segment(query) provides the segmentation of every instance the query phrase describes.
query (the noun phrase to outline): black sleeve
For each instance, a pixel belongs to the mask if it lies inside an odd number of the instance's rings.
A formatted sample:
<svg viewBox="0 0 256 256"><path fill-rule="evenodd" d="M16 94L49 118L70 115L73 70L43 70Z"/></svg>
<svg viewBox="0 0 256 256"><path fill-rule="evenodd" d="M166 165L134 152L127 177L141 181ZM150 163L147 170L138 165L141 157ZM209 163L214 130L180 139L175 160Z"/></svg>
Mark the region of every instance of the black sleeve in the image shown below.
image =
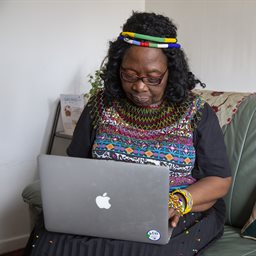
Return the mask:
<svg viewBox="0 0 256 256"><path fill-rule="evenodd" d="M194 132L194 144L196 152L196 158L195 167L192 174L194 178L199 179L208 176L212 176L227 177L231 176L231 173L227 155L226 148L224 141L224 137L218 121L218 119L215 113L209 105L205 103L201 118L199 122L197 127Z"/></svg>
<svg viewBox="0 0 256 256"><path fill-rule="evenodd" d="M83 111L79 119L75 129L73 135L71 143L67 149L67 156L86 158L91 158L91 151L93 143L95 136L95 129L93 128L92 121L90 114L90 107L86 106Z"/></svg>

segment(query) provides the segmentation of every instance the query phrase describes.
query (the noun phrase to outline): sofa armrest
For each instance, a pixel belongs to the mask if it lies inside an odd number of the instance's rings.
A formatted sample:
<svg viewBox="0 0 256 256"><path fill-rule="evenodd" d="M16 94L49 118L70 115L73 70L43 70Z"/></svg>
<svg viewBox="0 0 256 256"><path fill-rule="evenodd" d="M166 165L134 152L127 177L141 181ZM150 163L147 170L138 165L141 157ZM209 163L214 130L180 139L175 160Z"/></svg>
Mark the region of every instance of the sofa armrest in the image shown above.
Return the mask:
<svg viewBox="0 0 256 256"><path fill-rule="evenodd" d="M30 184L25 187L22 193L22 197L25 203L26 202L28 204L29 208L30 220L30 224L31 230L32 230L39 216L42 212L42 206L41 195L40 182L41 181L37 180L36 181Z"/></svg>
<svg viewBox="0 0 256 256"><path fill-rule="evenodd" d="M40 182L41 181L37 180L36 181L32 183L25 187L22 193L23 200L31 207L33 207L40 211L42 210L41 192L40 186Z"/></svg>

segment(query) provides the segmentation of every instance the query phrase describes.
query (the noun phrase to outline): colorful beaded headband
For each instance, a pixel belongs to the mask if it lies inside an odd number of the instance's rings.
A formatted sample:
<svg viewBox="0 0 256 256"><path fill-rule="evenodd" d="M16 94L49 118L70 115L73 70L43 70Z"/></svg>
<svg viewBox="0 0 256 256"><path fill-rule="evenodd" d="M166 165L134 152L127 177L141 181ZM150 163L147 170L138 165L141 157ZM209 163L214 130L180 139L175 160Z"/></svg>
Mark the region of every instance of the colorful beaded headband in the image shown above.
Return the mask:
<svg viewBox="0 0 256 256"><path fill-rule="evenodd" d="M177 41L177 39L175 38L165 38L152 36L146 35L141 34L132 32L121 32L121 35L124 36L128 36L132 38L146 40L154 42L165 43L176 43Z"/></svg>
<svg viewBox="0 0 256 256"><path fill-rule="evenodd" d="M176 38L164 38L146 35L130 32L122 32L118 38L119 39L124 41L127 43L139 46L155 48L180 48L180 44L176 44L177 40ZM149 40L147 41L138 41L130 38L132 38L144 40Z"/></svg>

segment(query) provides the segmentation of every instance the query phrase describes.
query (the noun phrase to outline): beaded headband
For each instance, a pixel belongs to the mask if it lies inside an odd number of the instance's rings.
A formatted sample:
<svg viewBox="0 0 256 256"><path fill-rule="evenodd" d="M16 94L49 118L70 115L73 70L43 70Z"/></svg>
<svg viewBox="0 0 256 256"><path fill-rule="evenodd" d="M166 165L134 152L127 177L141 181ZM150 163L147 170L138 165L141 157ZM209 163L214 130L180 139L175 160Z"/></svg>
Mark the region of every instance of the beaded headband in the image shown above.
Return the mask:
<svg viewBox="0 0 256 256"><path fill-rule="evenodd" d="M152 36L140 34L132 32L121 32L120 37L119 35L118 39L122 40L127 43L134 45L146 47L157 48L180 48L180 44L176 44L177 40L176 38L165 38ZM146 40L148 41L138 41L133 39L133 38L137 39Z"/></svg>

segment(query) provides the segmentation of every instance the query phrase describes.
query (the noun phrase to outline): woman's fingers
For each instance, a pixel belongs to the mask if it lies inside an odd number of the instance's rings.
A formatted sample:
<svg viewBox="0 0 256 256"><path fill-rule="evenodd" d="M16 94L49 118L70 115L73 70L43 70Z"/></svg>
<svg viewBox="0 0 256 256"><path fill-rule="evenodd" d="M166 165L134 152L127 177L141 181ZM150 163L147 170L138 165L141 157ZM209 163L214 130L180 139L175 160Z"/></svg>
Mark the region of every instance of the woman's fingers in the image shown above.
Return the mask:
<svg viewBox="0 0 256 256"><path fill-rule="evenodd" d="M169 216L171 227L175 228L177 226L180 216L177 212L177 211L172 208L170 208L169 211Z"/></svg>
<svg viewBox="0 0 256 256"><path fill-rule="evenodd" d="M173 216L170 220L171 220L171 225L174 229L177 225L180 217L180 215L176 214L178 215Z"/></svg>

